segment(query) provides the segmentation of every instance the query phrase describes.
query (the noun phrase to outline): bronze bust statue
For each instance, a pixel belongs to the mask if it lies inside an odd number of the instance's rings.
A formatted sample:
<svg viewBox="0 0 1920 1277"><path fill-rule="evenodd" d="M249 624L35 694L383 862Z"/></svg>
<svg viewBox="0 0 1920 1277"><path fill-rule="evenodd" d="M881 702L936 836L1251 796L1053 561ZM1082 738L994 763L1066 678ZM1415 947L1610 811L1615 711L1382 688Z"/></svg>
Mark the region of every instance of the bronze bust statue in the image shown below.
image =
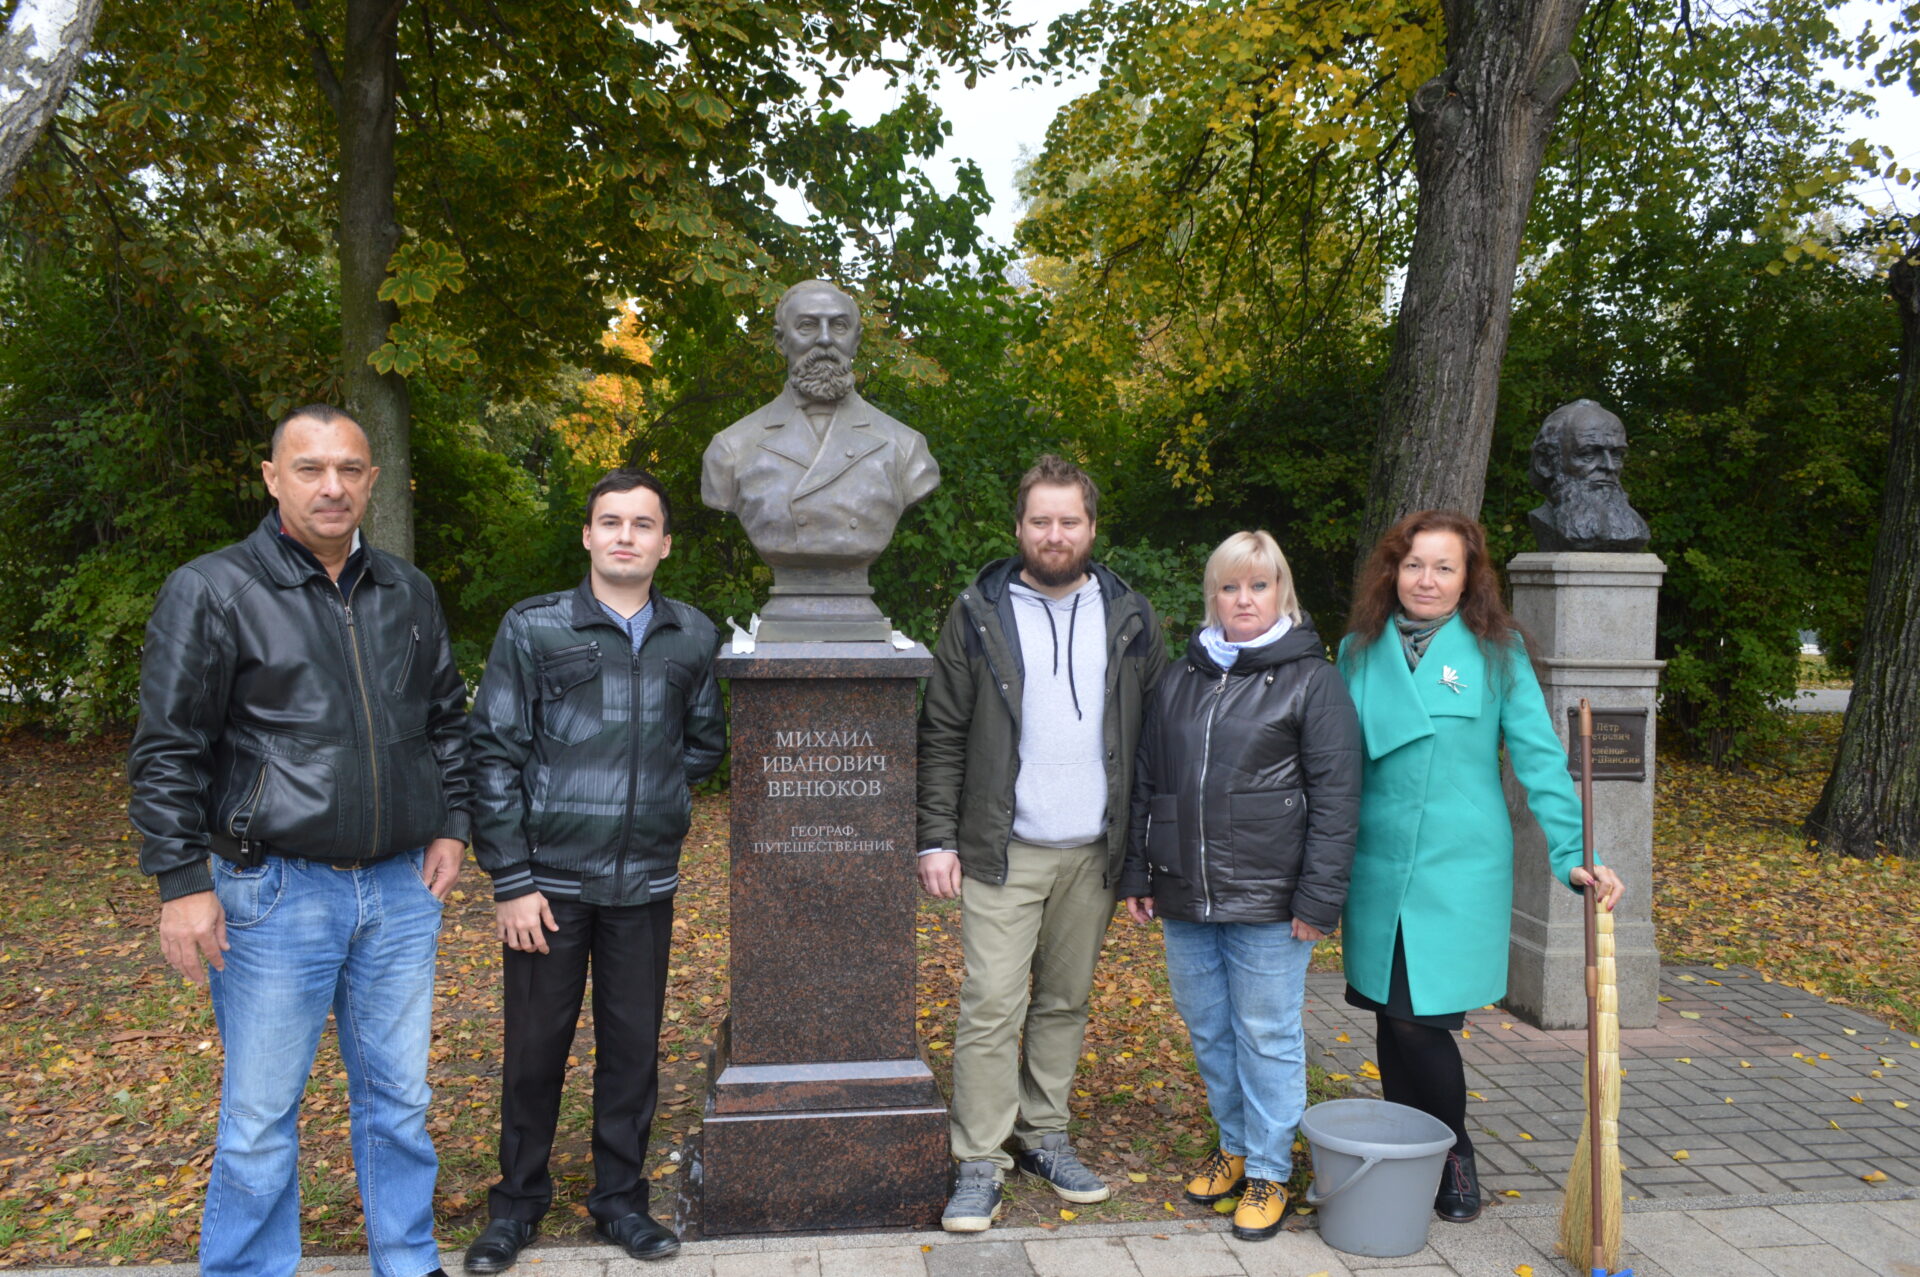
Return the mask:
<svg viewBox="0 0 1920 1277"><path fill-rule="evenodd" d="M861 333L858 305L849 295L825 280L808 280L787 289L774 309L774 341L787 362L788 384L777 398L714 435L704 455L701 491L705 505L737 514L755 551L773 570L774 582L758 636L763 641L886 641L891 628L872 601L867 569L887 546L902 512L938 487L940 471L921 434L867 403L854 388L852 368Z"/></svg>
<svg viewBox="0 0 1920 1277"><path fill-rule="evenodd" d="M1530 480L1548 499L1528 514L1539 550L1633 552L1645 549L1651 534L1647 524L1629 502L1620 481L1628 447L1623 424L1617 416L1589 399L1578 399L1548 414L1531 447Z"/></svg>

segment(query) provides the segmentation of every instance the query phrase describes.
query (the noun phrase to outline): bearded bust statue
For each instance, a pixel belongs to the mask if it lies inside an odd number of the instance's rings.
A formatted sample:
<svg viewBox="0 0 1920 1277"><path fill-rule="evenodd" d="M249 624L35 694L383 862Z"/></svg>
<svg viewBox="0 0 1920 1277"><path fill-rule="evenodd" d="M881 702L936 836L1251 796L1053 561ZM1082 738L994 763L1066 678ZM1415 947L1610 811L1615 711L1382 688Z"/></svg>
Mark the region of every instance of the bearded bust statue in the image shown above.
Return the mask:
<svg viewBox="0 0 1920 1277"><path fill-rule="evenodd" d="M1628 448L1625 429L1619 417L1589 399L1578 399L1548 414L1531 447L1530 480L1548 499L1528 515L1541 551L1637 552L1645 548L1650 538L1649 526L1629 502L1620 481Z"/></svg>
<svg viewBox="0 0 1920 1277"><path fill-rule="evenodd" d="M714 435L704 455L701 490L705 505L737 515L755 551L773 571L773 586L758 635L764 641L886 641L891 629L872 599L867 570L887 546L902 512L940 484L939 468L921 434L867 403L854 388L853 365L862 329L855 299L828 281L809 279L787 289L774 308L774 339L789 371L786 387L777 398Z"/></svg>

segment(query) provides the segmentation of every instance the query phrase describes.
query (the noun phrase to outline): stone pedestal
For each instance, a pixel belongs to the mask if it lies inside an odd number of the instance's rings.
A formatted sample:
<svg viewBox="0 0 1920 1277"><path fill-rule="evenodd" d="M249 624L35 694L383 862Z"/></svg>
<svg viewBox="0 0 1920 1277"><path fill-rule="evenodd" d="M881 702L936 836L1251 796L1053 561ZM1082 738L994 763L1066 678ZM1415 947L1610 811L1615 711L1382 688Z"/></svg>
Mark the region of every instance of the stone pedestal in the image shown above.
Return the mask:
<svg viewBox="0 0 1920 1277"><path fill-rule="evenodd" d="M919 1046L915 1023L915 717L917 682L933 665L924 646L898 652L886 643L764 643L750 656L721 655L717 671L732 687L730 1016L715 1045L702 1132L682 1197L681 1227L702 1236L935 1224L944 1202L948 1164L946 1110Z"/></svg>
<svg viewBox="0 0 1920 1277"><path fill-rule="evenodd" d="M1599 715L1608 710L1643 711L1618 717L1627 725L1616 758L1596 747L1596 763L1617 762L1606 770L1631 771L1632 734L1644 721L1644 737L1638 741L1644 779L1596 779L1594 790L1594 843L1598 858L1618 871L1629 889L1616 914L1619 1014L1622 1027L1651 1027L1656 1020L1659 961L1652 928L1652 826L1655 698L1662 661L1655 660L1656 608L1665 566L1657 556L1644 553L1533 552L1517 555L1507 567L1515 616L1533 639L1544 670L1543 691L1561 741L1570 742L1569 712L1585 696ZM1509 768L1504 781L1515 835L1515 882L1507 1008L1530 1024L1549 1029L1581 1027L1586 1019L1583 901L1549 874L1544 838Z"/></svg>

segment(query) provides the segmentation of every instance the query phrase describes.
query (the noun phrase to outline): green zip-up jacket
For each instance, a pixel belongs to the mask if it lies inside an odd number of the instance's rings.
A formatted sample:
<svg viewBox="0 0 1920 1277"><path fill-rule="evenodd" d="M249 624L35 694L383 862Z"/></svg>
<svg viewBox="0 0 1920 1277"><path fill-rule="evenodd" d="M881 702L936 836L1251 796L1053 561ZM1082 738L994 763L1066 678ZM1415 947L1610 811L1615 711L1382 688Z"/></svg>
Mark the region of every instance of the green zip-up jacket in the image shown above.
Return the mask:
<svg viewBox="0 0 1920 1277"><path fill-rule="evenodd" d="M690 822L690 788L715 771L725 745L725 723L714 667L719 638L714 624L696 609L653 591L654 615L636 654L626 631L605 615L584 580L575 590L529 598L510 609L500 627L469 718L475 779L474 845L477 860L493 879L496 901L540 891L598 905L625 906L665 898L675 892L681 847Z"/></svg>
<svg viewBox="0 0 1920 1277"><path fill-rule="evenodd" d="M917 830L919 849L955 849L966 876L997 885L1005 882L1019 766L1023 668L1008 589L1021 564L1017 556L988 564L953 604L937 641L919 721ZM1159 623L1147 599L1109 570L1095 563L1089 569L1101 588L1107 616L1107 666L1104 691L1104 751L1109 808L1107 885L1118 882L1124 858L1134 758L1146 697L1168 663Z"/></svg>

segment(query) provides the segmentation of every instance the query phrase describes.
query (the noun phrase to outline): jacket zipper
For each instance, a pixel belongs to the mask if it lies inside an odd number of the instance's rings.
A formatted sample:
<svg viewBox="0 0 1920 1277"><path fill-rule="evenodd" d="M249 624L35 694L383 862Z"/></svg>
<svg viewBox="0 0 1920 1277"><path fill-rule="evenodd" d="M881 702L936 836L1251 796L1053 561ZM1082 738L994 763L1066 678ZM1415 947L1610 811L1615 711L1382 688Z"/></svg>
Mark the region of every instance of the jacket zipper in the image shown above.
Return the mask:
<svg viewBox="0 0 1920 1277"><path fill-rule="evenodd" d="M395 696L403 693L420 644L419 628L417 623L410 626L411 638L409 648L393 689Z"/></svg>
<svg viewBox="0 0 1920 1277"><path fill-rule="evenodd" d="M1213 700L1208 709L1203 747L1203 756L1199 795L1199 857L1203 898L1203 917L1210 917L1212 904L1207 867L1207 840L1206 804L1207 772L1210 764L1211 734L1217 709L1222 699L1229 673L1223 671L1215 688Z"/></svg>
<svg viewBox="0 0 1920 1277"><path fill-rule="evenodd" d="M621 843L615 864L614 900L623 901L626 864L631 845L635 813L641 713L640 656L629 644L629 757L626 780L627 786L626 814ZM649 625L649 637L653 629Z"/></svg>
<svg viewBox="0 0 1920 1277"><path fill-rule="evenodd" d="M260 798L268 770L267 765L263 763L245 801L237 807L229 819L228 834L240 841L243 860L249 855L249 840L241 836L234 827L243 811L248 815L250 829L253 811Z"/></svg>
<svg viewBox="0 0 1920 1277"><path fill-rule="evenodd" d="M368 747L367 754L372 802L372 826L368 851L369 858L378 856L381 821L378 752L374 722L363 659L350 596L367 574L364 569L343 601L351 648L353 653L355 674L365 717Z"/></svg>

